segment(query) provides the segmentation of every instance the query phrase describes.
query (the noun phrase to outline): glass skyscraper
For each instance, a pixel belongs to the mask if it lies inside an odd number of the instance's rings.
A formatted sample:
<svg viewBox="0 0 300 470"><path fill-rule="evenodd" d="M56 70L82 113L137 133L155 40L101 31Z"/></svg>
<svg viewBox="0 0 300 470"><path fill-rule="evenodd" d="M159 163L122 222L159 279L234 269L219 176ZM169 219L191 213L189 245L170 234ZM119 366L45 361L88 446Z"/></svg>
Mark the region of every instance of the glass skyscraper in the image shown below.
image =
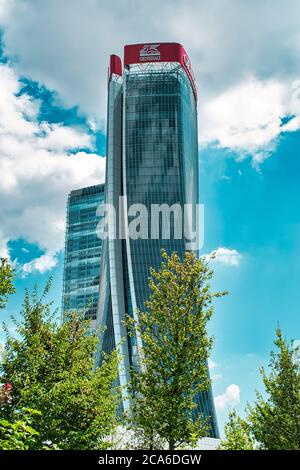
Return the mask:
<svg viewBox="0 0 300 470"><path fill-rule="evenodd" d="M68 197L67 212L65 246L64 271L63 293L62 308L63 312L76 309L84 312L85 318L91 320L91 326L95 325L99 292L99 280L102 245L102 240L97 235L97 226L99 219L97 212L99 205L103 204L104 198L104 185L100 184L93 186L71 191Z"/></svg>
<svg viewBox="0 0 300 470"><path fill-rule="evenodd" d="M127 236L130 222L130 209L136 204L143 204L147 209L164 204L167 208L174 205L197 204L199 200L198 167L197 93L190 61L183 47L175 43L125 45L124 54L124 71L119 56L111 55L108 77L107 165L106 172L105 202L114 206L116 210L116 217L107 219L110 233L115 233L116 237L108 237L103 241L100 292L97 316L98 325L104 329L100 339L101 349L107 352L118 346L122 358L119 371L119 383L125 387L129 379L130 366L138 363L142 344L139 336L128 337L124 322L126 312L134 317L137 309L144 310L144 302L149 295L148 282L150 266L158 270L161 262L161 249L181 255L189 248L184 237L162 237L164 208L161 212L161 221L157 224L158 236L146 238L142 235L133 239ZM211 417L211 437L219 437L212 395L210 390L198 396L198 410ZM170 233L174 234L176 219L175 215L170 221ZM149 215L149 227L155 223ZM123 226L117 226L117 221L123 221ZM127 408L128 404L124 398L123 407ZM120 195L125 204L119 204Z"/></svg>

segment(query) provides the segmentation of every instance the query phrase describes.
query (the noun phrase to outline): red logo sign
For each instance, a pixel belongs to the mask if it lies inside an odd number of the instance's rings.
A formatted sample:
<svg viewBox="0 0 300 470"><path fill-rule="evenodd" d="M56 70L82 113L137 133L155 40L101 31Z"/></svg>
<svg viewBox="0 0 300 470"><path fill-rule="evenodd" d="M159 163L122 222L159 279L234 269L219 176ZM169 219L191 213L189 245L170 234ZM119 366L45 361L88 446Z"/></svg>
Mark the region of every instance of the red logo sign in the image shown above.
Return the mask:
<svg viewBox="0 0 300 470"><path fill-rule="evenodd" d="M143 61L160 61L160 51L158 50L159 44L145 44L140 50L140 60Z"/></svg>
<svg viewBox="0 0 300 470"><path fill-rule="evenodd" d="M194 75L192 69L191 63L182 45L175 43L154 43L152 44L140 44L126 45L124 49L124 64L125 66L133 64L152 62L176 62L181 64L185 71L191 83L195 96L197 95Z"/></svg>

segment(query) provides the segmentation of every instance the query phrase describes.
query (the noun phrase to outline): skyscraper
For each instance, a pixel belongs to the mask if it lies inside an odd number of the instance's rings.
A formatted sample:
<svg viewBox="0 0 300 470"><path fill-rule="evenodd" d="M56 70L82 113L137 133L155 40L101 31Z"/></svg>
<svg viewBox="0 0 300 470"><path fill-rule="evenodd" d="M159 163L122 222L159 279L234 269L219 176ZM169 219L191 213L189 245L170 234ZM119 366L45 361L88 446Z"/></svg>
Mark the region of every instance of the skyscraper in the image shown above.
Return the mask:
<svg viewBox="0 0 300 470"><path fill-rule="evenodd" d="M74 309L84 310L85 318L90 319L92 326L95 325L96 316L99 292L99 278L101 258L102 242L101 238L97 237L96 229L99 219L97 215L97 210L104 200L104 185L101 184L72 191L68 196L65 247L64 271L63 294L62 308L63 312Z"/></svg>
<svg viewBox="0 0 300 470"><path fill-rule="evenodd" d="M97 317L99 325L106 328L100 339L102 349L107 352L116 346L120 347L122 360L119 372L120 385L128 383L130 365L137 365L142 345L139 337L128 337L124 324L125 312L135 317L136 308L144 310L144 302L149 295L148 280L150 267L159 268L161 261L161 249L165 248L168 253L175 251L181 256L189 247L184 237L164 236L164 212L175 204L182 207L186 204L197 206L199 198L198 176L197 91L190 61L183 47L177 43L130 44L124 48L124 72L119 56L111 55L108 77L107 159L105 201L116 209L115 217L108 218L108 231L117 235L104 240L99 301ZM148 227L154 228L155 236L143 233L136 237L128 237L128 226L137 204L144 206L150 215ZM218 437L218 432L211 390L199 396L199 409L211 418L212 437ZM155 225L151 211L152 207L160 208L160 221ZM177 219L175 214L169 221L170 233L174 234ZM121 219L125 227L116 226ZM125 204L118 204L121 195ZM124 400L124 409L129 404Z"/></svg>

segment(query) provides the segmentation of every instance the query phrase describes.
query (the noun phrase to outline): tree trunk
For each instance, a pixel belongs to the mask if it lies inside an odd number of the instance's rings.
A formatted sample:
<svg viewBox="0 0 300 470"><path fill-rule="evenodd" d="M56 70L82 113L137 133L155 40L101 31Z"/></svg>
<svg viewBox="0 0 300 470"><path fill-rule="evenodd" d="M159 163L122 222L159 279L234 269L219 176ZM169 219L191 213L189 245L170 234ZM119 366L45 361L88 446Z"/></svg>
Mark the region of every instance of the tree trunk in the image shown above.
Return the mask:
<svg viewBox="0 0 300 470"><path fill-rule="evenodd" d="M175 443L174 439L169 439L169 443L168 441L169 446L169 450L175 450Z"/></svg>

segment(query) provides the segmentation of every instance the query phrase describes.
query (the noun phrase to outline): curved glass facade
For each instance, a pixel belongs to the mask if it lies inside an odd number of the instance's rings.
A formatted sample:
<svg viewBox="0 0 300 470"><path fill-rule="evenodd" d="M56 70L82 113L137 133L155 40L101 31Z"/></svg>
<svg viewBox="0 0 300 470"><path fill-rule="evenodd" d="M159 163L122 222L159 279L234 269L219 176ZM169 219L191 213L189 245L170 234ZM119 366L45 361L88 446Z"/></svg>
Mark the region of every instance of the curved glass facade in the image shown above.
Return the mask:
<svg viewBox="0 0 300 470"><path fill-rule="evenodd" d="M124 163L126 167L126 179L123 183L126 188L128 207L135 203L144 204L149 212L149 226L152 226L151 213L151 205L178 204L182 207L186 202L198 202L197 126L195 100L189 81L181 67L176 64L165 71L143 71L139 69L125 75L125 103L124 112L125 130L124 134L125 142ZM131 261L133 276L133 288L135 292L136 308L144 309L144 302L148 295L148 280L150 267L158 268L161 262L161 248L170 253L176 250L180 256L185 252L184 238L174 239L174 217L170 221L170 239L162 239L162 214L160 216L159 238L130 240Z"/></svg>
<svg viewBox="0 0 300 470"><path fill-rule="evenodd" d="M126 312L133 316L137 308L143 310L145 300L149 297L148 282L150 267L158 269L161 263L161 250L165 249L169 253L176 251L181 256L188 248L184 236L175 234L178 229L176 207L183 208L185 204L197 204L199 200L198 161L197 108L195 89L189 70L184 64L189 64L183 55L174 56L174 60L160 61L159 45L147 46L141 48L143 63L135 63L135 57L125 64L124 74L109 73L106 190L105 201L118 207L117 218L109 221L110 228L117 232L116 221L122 219L127 230L136 214L131 217L129 209L136 204L143 205L148 211L148 224L147 237L143 231L137 238L123 237L104 241L100 295L98 310L98 323L107 328L101 339L102 349L107 352L115 345L121 350L123 361L120 370L120 382L125 385L129 376L129 365L138 364L142 341L137 337L128 337L126 330L122 326ZM218 432L212 395L210 391L197 396L198 411L211 417L211 437L218 437ZM169 214L169 208L174 208L174 212L168 220L170 236L165 236L165 216ZM125 211L121 211L117 200L120 196L125 197ZM125 47L138 49L139 45ZM158 212L152 213L153 204ZM195 223L192 217L188 225ZM124 409L128 405L124 399ZM151 232L154 226L155 237ZM154 64L147 61L154 60Z"/></svg>

